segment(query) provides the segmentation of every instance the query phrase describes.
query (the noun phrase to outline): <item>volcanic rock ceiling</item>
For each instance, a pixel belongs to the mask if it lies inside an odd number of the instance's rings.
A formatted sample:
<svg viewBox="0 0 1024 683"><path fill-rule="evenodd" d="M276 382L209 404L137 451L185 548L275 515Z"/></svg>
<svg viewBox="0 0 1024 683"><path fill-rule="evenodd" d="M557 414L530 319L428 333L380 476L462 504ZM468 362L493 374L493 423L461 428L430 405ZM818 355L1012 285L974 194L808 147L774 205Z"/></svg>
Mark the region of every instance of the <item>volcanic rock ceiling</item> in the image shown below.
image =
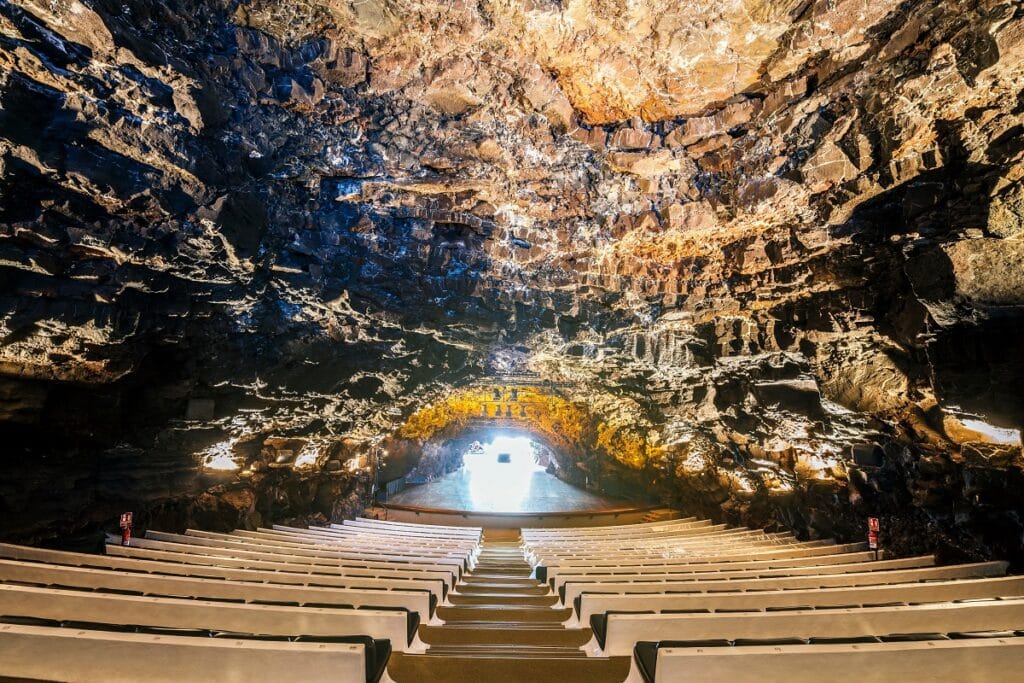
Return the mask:
<svg viewBox="0 0 1024 683"><path fill-rule="evenodd" d="M129 501L175 507L177 518L224 509L242 517L357 495L351 482L325 487L317 474L248 467L246 480L213 485L196 470L197 454L226 448L251 462L301 451L308 463L334 470L376 443L455 436L477 404L473 390L519 372L551 384L540 433L577 433L563 468L712 515L817 534L852 534L866 513L889 515L909 546L925 528L962 554L1019 553L1024 357L1024 8L996 0L686 0L483 0L476 2L301 0L0 0L0 411L10 475L1 492L8 518L18 510L22 535L78 531Z"/></svg>

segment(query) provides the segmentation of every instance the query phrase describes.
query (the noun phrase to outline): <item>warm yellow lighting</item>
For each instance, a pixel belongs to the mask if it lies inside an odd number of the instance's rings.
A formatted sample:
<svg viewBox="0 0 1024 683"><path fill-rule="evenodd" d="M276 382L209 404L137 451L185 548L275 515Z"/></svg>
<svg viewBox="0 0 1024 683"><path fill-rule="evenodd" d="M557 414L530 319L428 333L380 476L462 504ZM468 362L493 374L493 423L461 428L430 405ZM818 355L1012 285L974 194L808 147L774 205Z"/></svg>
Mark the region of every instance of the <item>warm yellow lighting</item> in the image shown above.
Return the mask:
<svg viewBox="0 0 1024 683"><path fill-rule="evenodd" d="M311 443L307 443L296 458L293 465L297 469L308 469L316 466L319 456L319 452L316 444Z"/></svg>
<svg viewBox="0 0 1024 683"><path fill-rule="evenodd" d="M239 470L240 466L233 451L237 439L233 438L226 441L215 444L207 449L202 454L202 465L205 469L221 471Z"/></svg>
<svg viewBox="0 0 1024 683"><path fill-rule="evenodd" d="M640 408L634 405L626 415L622 409L624 403L618 399L604 396L605 406L596 405L594 400L586 404L530 386L518 386L517 391L517 405L526 407L525 417L513 412L510 403L495 404L493 400L494 387L473 387L455 392L415 412L399 429L399 436L424 442L439 435L461 431L483 416L483 405L489 417L491 404L500 410L500 416L517 419L527 424L530 431L544 437L557 446L567 448L589 442L591 432L596 432L592 448L602 451L625 465L638 469L662 455L663 447L653 444L647 431L636 426L642 421ZM604 411L611 404L616 410Z"/></svg>
<svg viewBox="0 0 1024 683"><path fill-rule="evenodd" d="M752 493L755 491L755 486L748 476L745 475L738 472L729 472L725 475L733 483L734 487L743 492Z"/></svg>
<svg viewBox="0 0 1024 683"><path fill-rule="evenodd" d="M1020 430L996 427L979 419L963 418L960 420L965 427L985 436L990 442L998 444L1015 445L1021 444L1022 439Z"/></svg>
<svg viewBox="0 0 1024 683"><path fill-rule="evenodd" d="M797 452L796 472L799 476L821 480L829 480L839 476L843 476L845 472L840 456L825 446L818 448L816 453Z"/></svg>
<svg viewBox="0 0 1024 683"><path fill-rule="evenodd" d="M686 454L684 459L678 463L678 467L683 473L690 474L697 474L707 471L714 463L714 457L707 445L702 439L690 439L686 445Z"/></svg>

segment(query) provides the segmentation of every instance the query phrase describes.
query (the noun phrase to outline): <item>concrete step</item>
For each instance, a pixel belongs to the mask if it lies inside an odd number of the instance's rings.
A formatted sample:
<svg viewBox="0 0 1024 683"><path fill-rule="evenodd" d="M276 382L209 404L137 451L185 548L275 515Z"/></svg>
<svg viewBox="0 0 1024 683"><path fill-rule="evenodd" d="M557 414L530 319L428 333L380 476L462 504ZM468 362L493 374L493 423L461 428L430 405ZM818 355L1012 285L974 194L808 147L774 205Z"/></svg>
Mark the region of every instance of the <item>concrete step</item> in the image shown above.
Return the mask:
<svg viewBox="0 0 1024 683"><path fill-rule="evenodd" d="M501 557L487 556L481 555L476 558L478 562L486 564L515 564L519 565L527 563L527 560L521 555L512 555Z"/></svg>
<svg viewBox="0 0 1024 683"><path fill-rule="evenodd" d="M566 621L570 617L572 612L571 608L556 609L543 607L492 607L476 605L462 605L458 606L442 606L437 608L437 616L444 621L463 622L469 621L478 622L542 622L557 623Z"/></svg>
<svg viewBox="0 0 1024 683"><path fill-rule="evenodd" d="M386 669L396 683L494 683L620 683L629 675L630 657L599 658L595 657L527 657L484 655L470 656L416 655L393 653Z"/></svg>
<svg viewBox="0 0 1024 683"><path fill-rule="evenodd" d="M546 645L481 644L447 644L431 646L426 654L437 656L538 657L587 657L586 653L578 648Z"/></svg>
<svg viewBox="0 0 1024 683"><path fill-rule="evenodd" d="M478 563L487 564L510 565L522 566L529 564L527 560L521 556L516 557L498 558L493 558L479 557L478 555L477 559Z"/></svg>
<svg viewBox="0 0 1024 683"><path fill-rule="evenodd" d="M517 563L513 564L509 563L501 564L478 564L474 566L473 573L479 574L494 573L501 573L524 574L528 575L533 570L532 566L525 562L523 563Z"/></svg>
<svg viewBox="0 0 1024 683"><path fill-rule="evenodd" d="M480 552L480 556L495 557L524 557L524 552L523 548L517 546L504 548L492 548L484 545Z"/></svg>
<svg viewBox="0 0 1024 683"><path fill-rule="evenodd" d="M520 622L507 622L477 621L468 620L464 621L458 621L446 622L443 626L444 628L461 629L486 629L515 631L538 630L551 630L559 628L561 626L550 622L545 622L541 621L531 622L526 621Z"/></svg>
<svg viewBox="0 0 1024 683"><path fill-rule="evenodd" d="M522 579L536 581L536 579L530 579L529 575L529 571L504 571L500 572L475 572L471 575L467 575L465 578L472 578L476 580L495 581L504 581L510 579Z"/></svg>
<svg viewBox="0 0 1024 683"><path fill-rule="evenodd" d="M463 594L482 594L505 595L547 595L550 591L548 587L541 584L535 585L513 584L496 582L484 583L461 583L456 586L456 592Z"/></svg>
<svg viewBox="0 0 1024 683"><path fill-rule="evenodd" d="M486 593L484 594L449 594L449 599L452 605L458 606L467 605L488 605L496 607L516 607L525 606L550 607L556 604L560 598L556 595L522 595Z"/></svg>
<svg viewBox="0 0 1024 683"><path fill-rule="evenodd" d="M494 577L482 575L483 576L476 576L472 574L466 574L462 580L462 584L467 584L471 585L475 584L484 585L494 584L503 585L517 585L534 587L544 585L543 583L535 579L527 578L520 576L504 576Z"/></svg>
<svg viewBox="0 0 1024 683"><path fill-rule="evenodd" d="M456 624L440 626L420 626L418 633L421 640L430 645L467 645L471 644L549 646L576 648L582 647L592 638L591 629L567 629L560 627L552 627L541 624Z"/></svg>
<svg viewBox="0 0 1024 683"><path fill-rule="evenodd" d="M524 558L524 550L521 548L511 548L498 550L486 548L481 549L479 556L481 557L507 559L508 558L516 558L520 559Z"/></svg>

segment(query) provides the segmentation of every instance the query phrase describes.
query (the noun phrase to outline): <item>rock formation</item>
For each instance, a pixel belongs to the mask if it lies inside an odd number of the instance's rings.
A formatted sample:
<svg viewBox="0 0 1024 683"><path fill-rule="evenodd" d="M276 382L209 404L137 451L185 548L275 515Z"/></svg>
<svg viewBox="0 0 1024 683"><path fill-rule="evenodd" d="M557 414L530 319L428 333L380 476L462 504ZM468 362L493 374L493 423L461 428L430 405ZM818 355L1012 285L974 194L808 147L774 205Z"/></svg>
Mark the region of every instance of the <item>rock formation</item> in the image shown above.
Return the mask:
<svg viewBox="0 0 1024 683"><path fill-rule="evenodd" d="M1024 369L1024 9L997 0L836 0L663 3L600 0L467 2L306 0L0 0L0 427L4 435L0 506L8 539L85 543L124 507L163 525L239 526L274 518L340 517L367 499L380 443L408 452L391 476L461 432L459 404L511 372L530 372L560 429L524 416L543 437L572 424L575 436L558 445L564 477L581 470L609 492L661 498L703 515L819 536L860 538L866 515L883 516L883 541L905 552L924 547L963 557L1001 556L1024 562L1021 445ZM433 414L430 430L408 431Z"/></svg>

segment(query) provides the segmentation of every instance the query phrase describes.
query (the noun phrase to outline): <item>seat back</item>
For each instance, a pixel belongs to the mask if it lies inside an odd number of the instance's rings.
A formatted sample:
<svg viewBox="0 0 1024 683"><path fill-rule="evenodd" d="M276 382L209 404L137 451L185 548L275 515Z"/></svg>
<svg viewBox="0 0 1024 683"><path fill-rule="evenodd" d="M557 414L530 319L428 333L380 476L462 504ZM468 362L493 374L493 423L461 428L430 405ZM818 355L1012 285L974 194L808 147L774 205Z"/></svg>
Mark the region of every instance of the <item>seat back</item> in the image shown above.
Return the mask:
<svg viewBox="0 0 1024 683"><path fill-rule="evenodd" d="M609 656L628 656L637 641L660 641L710 639L841 638L935 631L943 632L1015 629L1024 623L1024 597L1002 600L962 603L935 603L886 607L848 608L831 608L769 612L754 611L731 613L659 614L611 613L607 616L602 654Z"/></svg>
<svg viewBox="0 0 1024 683"><path fill-rule="evenodd" d="M197 629L282 636L350 636L363 635L390 640L398 651L405 651L410 643L408 625L410 613L400 610L311 607L237 603L175 598L146 597L89 591L0 584L0 615L36 617L61 621L140 625L180 629Z"/></svg>
<svg viewBox="0 0 1024 683"><path fill-rule="evenodd" d="M310 681L367 681L367 670L363 644L289 643L93 631L80 629L0 624L0 650L3 654L5 676L42 680L70 680L80 683L207 683L220 680L269 681L293 680Z"/></svg>
<svg viewBox="0 0 1024 683"><path fill-rule="evenodd" d="M748 579L723 579L713 580L700 578L687 580L615 582L569 582L565 584L564 600L566 605L573 603L576 596L588 591L607 593L653 593L770 590L787 590L876 585L983 577L1000 576L1006 573L1008 563L1004 561L989 562L914 569L898 569L886 571L837 574L822 574L807 576L788 576Z"/></svg>
<svg viewBox="0 0 1024 683"><path fill-rule="evenodd" d="M774 607L815 607L878 604L895 602L922 603L1024 595L1024 577L1007 577L837 588L718 593L613 595L587 594L580 596L578 615L581 623L589 623L590 614L612 610L649 610L738 609L747 610Z"/></svg>
<svg viewBox="0 0 1024 683"><path fill-rule="evenodd" d="M890 683L894 681L1018 681L1024 662L1024 637L969 640L916 641L901 643L758 646L693 648L663 648L658 651L655 679L657 683L683 680L728 681L739 683L819 683L825 678L831 683Z"/></svg>
<svg viewBox="0 0 1024 683"><path fill-rule="evenodd" d="M155 575L75 567L62 567L35 563L1 560L0 565L0 581L39 585L126 591L144 595L222 600L253 601L305 604L364 605L376 605L408 608L419 613L423 621L431 618L431 593L426 590L376 590L359 588L358 584L349 588L317 587L270 584L189 577Z"/></svg>

